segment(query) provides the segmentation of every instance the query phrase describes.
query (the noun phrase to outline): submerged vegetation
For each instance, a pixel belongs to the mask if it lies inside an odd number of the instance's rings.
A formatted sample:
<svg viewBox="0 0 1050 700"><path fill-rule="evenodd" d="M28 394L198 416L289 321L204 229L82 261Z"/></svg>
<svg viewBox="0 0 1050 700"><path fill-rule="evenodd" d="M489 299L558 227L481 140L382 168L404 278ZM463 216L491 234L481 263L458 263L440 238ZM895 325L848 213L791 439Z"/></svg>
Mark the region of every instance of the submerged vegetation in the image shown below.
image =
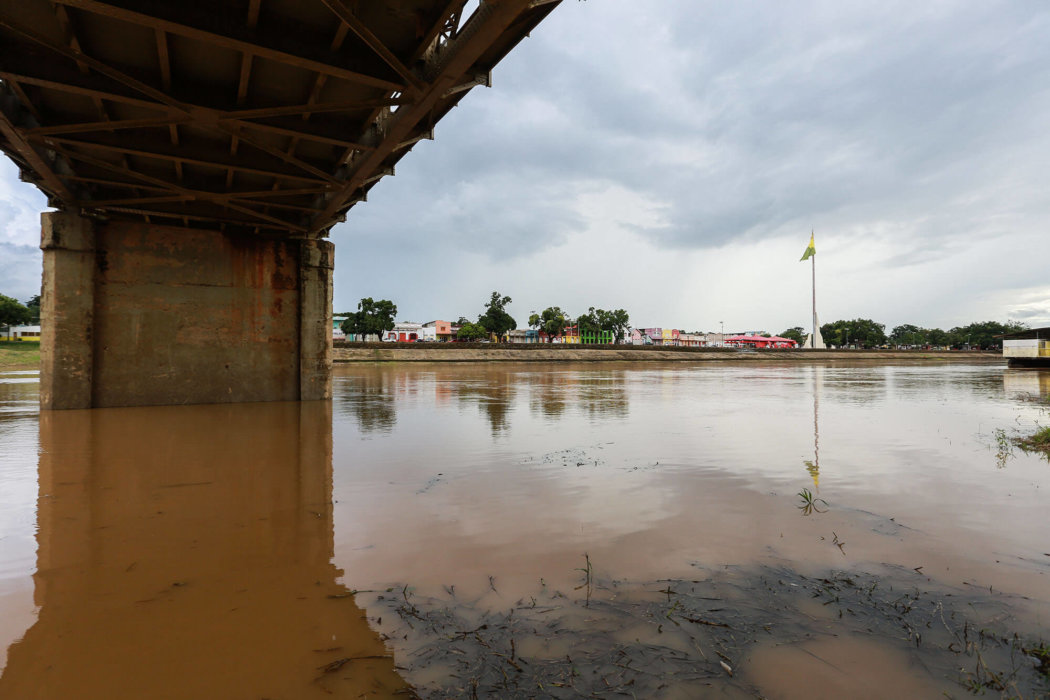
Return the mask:
<svg viewBox="0 0 1050 700"><path fill-rule="evenodd" d="M802 501L801 505L797 506L801 511L803 515L807 516L814 512L819 513L826 512L826 507L823 511L817 506L817 502L822 503L826 506L829 504L824 499L815 497L807 488L803 488L798 494Z"/></svg>
<svg viewBox="0 0 1050 700"><path fill-rule="evenodd" d="M372 620L398 652L400 671L422 697L652 697L661 695L692 696L729 691L762 696L755 652L786 645L804 646L829 638L840 644L857 643L856 662L865 663L864 650L874 643L909 657L923 671L921 681L943 687L947 698L992 691L1004 697L1040 697L1050 691L1050 647L1042 640L1027 639L1007 628L1008 604L1002 595L954 588L936 590L921 573L887 566L884 575L836 571L812 578L785 567L745 570L735 567L707 568L695 563L698 578L634 582L598 578L587 556L581 593L562 593L540 581L539 590L508 605L495 589L475 601L462 599L449 587L441 597L420 596L407 586L390 587L368 606L383 613Z"/></svg>
<svg viewBox="0 0 1050 700"><path fill-rule="evenodd" d="M1006 430L1001 428L994 431L998 464L1001 469L1006 463L1014 454L1014 449L1018 448L1024 452L1044 455L1050 462L1050 426L1043 426L1037 421L1034 427L1024 432L1016 429L1010 433ZM1043 396L1029 393L1017 394L1014 398L1027 404L1035 404L1043 416L1050 416L1050 395ZM1022 419L1018 418L1019 424Z"/></svg>
<svg viewBox="0 0 1050 700"><path fill-rule="evenodd" d="M1050 426L1046 426L1038 429L1030 435L1018 437L1014 439L1015 444L1023 450L1029 452L1037 452L1045 454L1050 458Z"/></svg>

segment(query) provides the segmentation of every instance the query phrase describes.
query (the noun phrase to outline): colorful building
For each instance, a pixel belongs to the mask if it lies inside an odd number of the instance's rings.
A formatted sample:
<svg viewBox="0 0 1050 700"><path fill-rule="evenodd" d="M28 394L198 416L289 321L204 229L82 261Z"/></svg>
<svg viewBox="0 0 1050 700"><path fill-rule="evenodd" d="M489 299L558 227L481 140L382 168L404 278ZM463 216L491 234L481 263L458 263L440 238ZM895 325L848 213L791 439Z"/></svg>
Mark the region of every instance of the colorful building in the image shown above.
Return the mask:
<svg viewBox="0 0 1050 700"><path fill-rule="evenodd" d="M666 346L676 346L680 335L680 331L673 329L667 329L665 328L661 330L662 344Z"/></svg>
<svg viewBox="0 0 1050 700"><path fill-rule="evenodd" d="M606 330L595 332L586 330L581 332L580 337L581 344L589 345L600 344L613 344L615 340L615 334L611 331Z"/></svg>
<svg viewBox="0 0 1050 700"><path fill-rule="evenodd" d="M553 342L567 344L580 344L580 339L578 327L575 325L570 326L566 326L560 335L555 337Z"/></svg>
<svg viewBox="0 0 1050 700"><path fill-rule="evenodd" d="M41 326L37 325L15 325L6 327L6 330L0 331L0 339L9 340L39 342L40 340Z"/></svg>
<svg viewBox="0 0 1050 700"><path fill-rule="evenodd" d="M333 315L333 340L347 340L347 337L341 328L342 323L347 320L347 316L339 315Z"/></svg>
<svg viewBox="0 0 1050 700"><path fill-rule="evenodd" d="M459 328L454 329L452 323L448 321L436 320L423 324L424 334L428 340L435 340L445 342L451 341L455 337L455 333Z"/></svg>
<svg viewBox="0 0 1050 700"><path fill-rule="evenodd" d="M532 344L539 343L540 339L540 335L539 331L531 329L515 329L508 332L507 340L511 343L522 344Z"/></svg>
<svg viewBox="0 0 1050 700"><path fill-rule="evenodd" d="M395 323L394 329L384 332L382 339L385 342L415 342L423 338L423 324L407 322Z"/></svg>
<svg viewBox="0 0 1050 700"><path fill-rule="evenodd" d="M725 347L767 349L788 349L797 347L797 342L791 339L777 336L747 335L733 335L725 338Z"/></svg>
<svg viewBox="0 0 1050 700"><path fill-rule="evenodd" d="M576 324L572 326L567 326L559 338L555 338L554 342L559 342L567 344L581 344L585 345L608 344L613 344L615 341L615 334L611 331L597 331L597 332L585 330L581 331Z"/></svg>

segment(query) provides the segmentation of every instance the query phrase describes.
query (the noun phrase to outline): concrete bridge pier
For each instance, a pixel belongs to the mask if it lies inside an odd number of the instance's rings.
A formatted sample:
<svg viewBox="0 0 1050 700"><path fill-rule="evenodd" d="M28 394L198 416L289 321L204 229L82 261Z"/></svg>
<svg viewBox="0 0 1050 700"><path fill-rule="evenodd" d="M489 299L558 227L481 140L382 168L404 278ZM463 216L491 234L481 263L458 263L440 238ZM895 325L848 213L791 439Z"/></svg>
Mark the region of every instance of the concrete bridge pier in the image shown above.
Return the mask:
<svg viewBox="0 0 1050 700"><path fill-rule="evenodd" d="M47 409L325 399L331 398L333 244L325 240L273 238L132 221L92 219L61 211L42 214L43 286L42 296L41 407Z"/></svg>

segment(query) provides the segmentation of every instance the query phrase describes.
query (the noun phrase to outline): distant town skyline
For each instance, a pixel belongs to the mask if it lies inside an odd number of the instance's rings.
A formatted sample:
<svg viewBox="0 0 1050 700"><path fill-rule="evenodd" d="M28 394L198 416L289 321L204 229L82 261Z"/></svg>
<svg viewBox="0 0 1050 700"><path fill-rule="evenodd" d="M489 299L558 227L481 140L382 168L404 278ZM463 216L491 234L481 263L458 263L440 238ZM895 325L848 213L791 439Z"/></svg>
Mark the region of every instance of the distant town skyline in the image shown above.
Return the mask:
<svg viewBox="0 0 1050 700"><path fill-rule="evenodd" d="M419 143L330 236L336 245L335 311L352 311L361 297L388 298L398 304L400 320L476 318L493 289L514 299L508 309L522 328L531 313L556 304L575 317L591 306L626 309L637 326L778 331L810 323L810 268L799 260L815 230L818 312L822 322L863 316L892 327L904 323L944 328L990 319L1050 326L1050 281L1045 272L1050 200L1046 193L1045 163L1050 162L1050 41L1050 8L1039 2L884 3L860 7L827 2L769 3L605 0L564 3L493 72L493 89L476 88L436 129L436 141ZM39 215L45 200L6 158L0 167L0 292L23 301L40 290Z"/></svg>

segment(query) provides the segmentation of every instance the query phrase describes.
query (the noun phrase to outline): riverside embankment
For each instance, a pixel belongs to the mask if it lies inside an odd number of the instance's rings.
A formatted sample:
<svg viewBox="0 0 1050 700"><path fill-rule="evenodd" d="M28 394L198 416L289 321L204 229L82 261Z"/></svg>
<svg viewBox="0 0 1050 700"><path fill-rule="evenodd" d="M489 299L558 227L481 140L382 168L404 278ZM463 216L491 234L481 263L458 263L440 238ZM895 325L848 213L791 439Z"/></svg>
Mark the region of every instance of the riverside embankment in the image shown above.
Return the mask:
<svg viewBox="0 0 1050 700"><path fill-rule="evenodd" d="M387 343L335 343L332 360L337 363L364 362L538 362L567 361L571 362L636 361L685 362L730 361L822 362L827 361L919 361L935 363L1005 363L1000 352L962 351L817 350L748 350L728 348L699 348L620 345L616 346L573 346L567 345L454 343L401 344Z"/></svg>

